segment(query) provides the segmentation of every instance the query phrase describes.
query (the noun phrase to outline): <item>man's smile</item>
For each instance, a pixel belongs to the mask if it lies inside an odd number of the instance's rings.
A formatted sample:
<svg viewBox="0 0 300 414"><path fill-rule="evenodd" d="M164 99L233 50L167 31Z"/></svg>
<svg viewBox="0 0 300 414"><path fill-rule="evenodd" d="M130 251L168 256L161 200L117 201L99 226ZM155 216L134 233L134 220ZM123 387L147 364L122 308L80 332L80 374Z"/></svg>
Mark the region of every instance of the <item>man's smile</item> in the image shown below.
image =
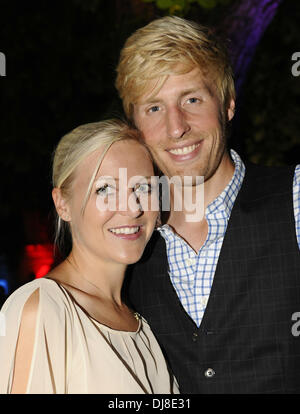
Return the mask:
<svg viewBox="0 0 300 414"><path fill-rule="evenodd" d="M203 140L202 140L195 143L188 145L182 145L179 147L174 147L166 150L170 155L174 161L183 161L193 159L198 153L202 144Z"/></svg>

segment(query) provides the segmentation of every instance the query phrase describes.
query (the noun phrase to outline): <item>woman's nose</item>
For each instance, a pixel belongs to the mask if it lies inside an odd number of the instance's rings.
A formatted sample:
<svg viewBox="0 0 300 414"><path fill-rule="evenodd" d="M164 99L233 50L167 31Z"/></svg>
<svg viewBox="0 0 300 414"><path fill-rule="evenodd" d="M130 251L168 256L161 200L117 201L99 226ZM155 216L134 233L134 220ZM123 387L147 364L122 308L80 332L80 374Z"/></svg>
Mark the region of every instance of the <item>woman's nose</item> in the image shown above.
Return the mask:
<svg viewBox="0 0 300 414"><path fill-rule="evenodd" d="M123 194L123 199L120 200L118 211L120 214L128 216L134 218L136 218L143 214L143 209L139 199L133 190L132 189L127 192L127 198L126 196L125 198Z"/></svg>

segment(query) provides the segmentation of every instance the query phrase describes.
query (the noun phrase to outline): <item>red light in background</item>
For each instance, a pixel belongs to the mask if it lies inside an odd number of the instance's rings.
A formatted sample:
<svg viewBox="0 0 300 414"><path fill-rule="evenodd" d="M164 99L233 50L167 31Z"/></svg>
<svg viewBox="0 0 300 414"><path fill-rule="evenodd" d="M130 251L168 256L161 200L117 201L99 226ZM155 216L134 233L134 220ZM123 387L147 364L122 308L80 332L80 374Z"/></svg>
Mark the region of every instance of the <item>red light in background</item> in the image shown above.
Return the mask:
<svg viewBox="0 0 300 414"><path fill-rule="evenodd" d="M29 245L25 246L25 250L27 266L27 270L35 275L35 278L40 278L46 275L50 270L54 260L53 257L53 244L38 244L36 245Z"/></svg>
<svg viewBox="0 0 300 414"><path fill-rule="evenodd" d="M40 278L44 276L48 273L49 273L49 272L51 268L51 266L47 265L43 265L37 270L36 275L35 273L36 278Z"/></svg>

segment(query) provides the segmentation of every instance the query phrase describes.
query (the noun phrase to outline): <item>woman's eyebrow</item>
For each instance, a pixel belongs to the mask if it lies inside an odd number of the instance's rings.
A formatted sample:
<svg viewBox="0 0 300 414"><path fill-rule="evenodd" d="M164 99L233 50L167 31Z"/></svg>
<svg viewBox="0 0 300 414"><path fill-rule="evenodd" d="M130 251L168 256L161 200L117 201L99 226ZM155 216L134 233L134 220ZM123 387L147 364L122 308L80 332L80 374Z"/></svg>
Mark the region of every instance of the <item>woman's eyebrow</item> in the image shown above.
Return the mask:
<svg viewBox="0 0 300 414"><path fill-rule="evenodd" d="M111 176L110 177L106 176L101 176L94 181L97 181L101 180L101 179L105 181L105 180L109 181L107 180L112 179L115 181L121 181L117 177L115 178ZM139 179L144 178L150 180L151 180L152 177L156 177L154 176L148 176L136 175L138 176L134 176L130 177L129 180L133 178L132 177L138 177Z"/></svg>

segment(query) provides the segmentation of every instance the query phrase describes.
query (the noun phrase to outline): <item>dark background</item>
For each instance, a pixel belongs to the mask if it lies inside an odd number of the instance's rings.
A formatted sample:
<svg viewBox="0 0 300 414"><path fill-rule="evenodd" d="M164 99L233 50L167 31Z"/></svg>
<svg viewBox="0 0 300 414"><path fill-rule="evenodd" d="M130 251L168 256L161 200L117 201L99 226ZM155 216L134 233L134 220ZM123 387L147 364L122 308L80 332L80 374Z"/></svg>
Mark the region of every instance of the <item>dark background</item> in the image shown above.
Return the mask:
<svg viewBox="0 0 300 414"><path fill-rule="evenodd" d="M226 36L233 31L237 17L231 12L244 1L224 0L147 0L91 0L31 1L21 2L0 0L1 21L0 34L0 51L6 55L6 76L0 77L1 126L0 167L1 180L0 195L0 279L8 279L10 291L36 276L26 246L48 246L48 254L52 242L53 226L51 191L51 158L53 150L61 136L78 125L109 117L122 115L122 109L114 86L115 70L120 50L127 36L137 28L162 15L173 13L207 24L221 27ZM245 160L272 165L288 165L300 162L300 77L292 76L292 54L300 50L300 2L296 0L284 0L276 4L276 13L255 41L255 53L249 57L247 65L243 70L243 82L239 88L238 105L230 146L238 151ZM248 8L241 12L244 19L243 28L251 21L255 23L248 39L255 36L255 32L264 16ZM241 30L238 35L241 51L247 51L246 30ZM230 36L232 49L238 43Z"/></svg>

